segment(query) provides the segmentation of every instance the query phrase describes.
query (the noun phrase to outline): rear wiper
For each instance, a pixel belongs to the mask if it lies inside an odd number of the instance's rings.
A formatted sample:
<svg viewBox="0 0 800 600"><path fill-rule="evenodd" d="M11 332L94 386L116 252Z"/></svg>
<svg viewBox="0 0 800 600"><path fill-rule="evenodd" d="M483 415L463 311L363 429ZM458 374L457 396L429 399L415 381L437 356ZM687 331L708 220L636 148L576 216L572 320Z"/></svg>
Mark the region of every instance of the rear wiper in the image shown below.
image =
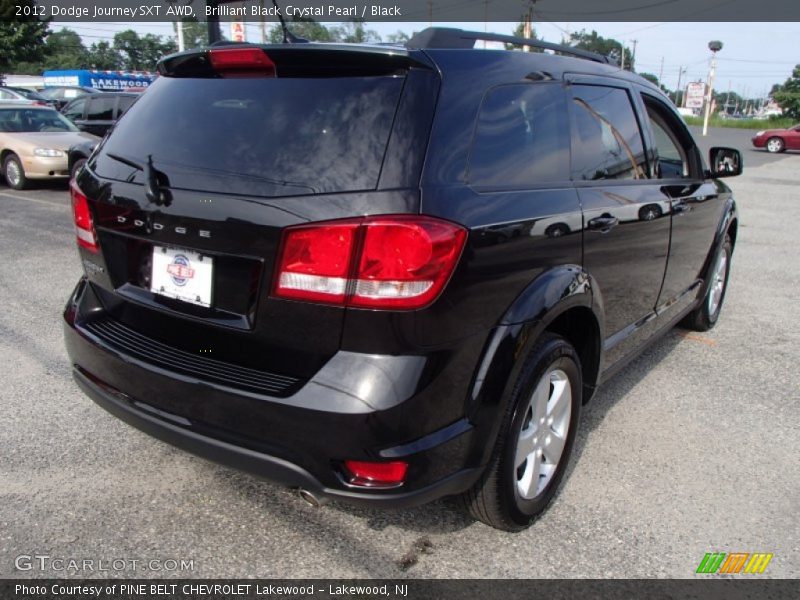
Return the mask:
<svg viewBox="0 0 800 600"><path fill-rule="evenodd" d="M163 193L158 182L158 171L153 167L152 155L148 155L147 163L143 165L135 161L125 157L111 153L106 153L108 157L121 163L143 172L145 176L145 194L148 200L157 205L168 205L168 194Z"/></svg>

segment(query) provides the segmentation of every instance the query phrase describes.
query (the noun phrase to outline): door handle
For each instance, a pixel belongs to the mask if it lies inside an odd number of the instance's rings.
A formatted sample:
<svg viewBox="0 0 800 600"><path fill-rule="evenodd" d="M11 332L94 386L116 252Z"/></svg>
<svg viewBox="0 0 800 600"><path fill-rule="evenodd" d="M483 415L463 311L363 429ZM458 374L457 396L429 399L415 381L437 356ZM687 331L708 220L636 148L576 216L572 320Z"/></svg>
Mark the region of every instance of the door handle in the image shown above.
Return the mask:
<svg viewBox="0 0 800 600"><path fill-rule="evenodd" d="M604 234L614 227L619 224L619 219L616 217L604 215L592 219L588 221L587 225L590 230L598 231Z"/></svg>

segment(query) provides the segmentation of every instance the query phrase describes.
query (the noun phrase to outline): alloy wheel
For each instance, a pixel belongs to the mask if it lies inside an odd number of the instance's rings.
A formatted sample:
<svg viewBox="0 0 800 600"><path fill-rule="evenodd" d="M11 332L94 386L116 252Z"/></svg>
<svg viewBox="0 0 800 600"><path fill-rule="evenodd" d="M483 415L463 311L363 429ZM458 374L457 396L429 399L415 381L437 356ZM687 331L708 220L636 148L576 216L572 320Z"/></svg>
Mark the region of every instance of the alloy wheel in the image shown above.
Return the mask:
<svg viewBox="0 0 800 600"><path fill-rule="evenodd" d="M514 464L516 476L516 490L520 497L527 500L533 499L544 491L554 476L565 448L570 424L572 401L572 391L569 379L565 372L559 369L551 369L540 379L527 404L523 424L517 440Z"/></svg>

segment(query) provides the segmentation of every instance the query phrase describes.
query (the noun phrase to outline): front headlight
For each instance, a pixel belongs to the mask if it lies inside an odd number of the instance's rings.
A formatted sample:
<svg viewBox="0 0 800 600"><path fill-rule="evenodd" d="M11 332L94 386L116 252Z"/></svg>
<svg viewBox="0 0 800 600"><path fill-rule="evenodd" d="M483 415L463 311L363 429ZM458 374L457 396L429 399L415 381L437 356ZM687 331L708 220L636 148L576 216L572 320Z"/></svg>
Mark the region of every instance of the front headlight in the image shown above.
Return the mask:
<svg viewBox="0 0 800 600"><path fill-rule="evenodd" d="M757 137L759 137L765 134L765 131L759 131L754 135Z"/></svg>
<svg viewBox="0 0 800 600"><path fill-rule="evenodd" d="M34 155L40 157L60 157L65 154L61 151L56 149L46 148L35 148L33 152Z"/></svg>

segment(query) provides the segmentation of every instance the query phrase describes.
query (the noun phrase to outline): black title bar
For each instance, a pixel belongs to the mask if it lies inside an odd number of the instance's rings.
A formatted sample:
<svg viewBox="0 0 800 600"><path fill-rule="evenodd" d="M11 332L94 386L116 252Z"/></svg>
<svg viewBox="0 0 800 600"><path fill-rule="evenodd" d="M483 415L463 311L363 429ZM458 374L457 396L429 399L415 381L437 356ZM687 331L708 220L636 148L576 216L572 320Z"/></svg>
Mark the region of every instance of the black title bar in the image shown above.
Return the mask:
<svg viewBox="0 0 800 600"><path fill-rule="evenodd" d="M591 22L657 21L662 22L703 22L800 21L800 0L579 0L538 0L534 3L522 0L279 0L280 12L288 21L294 18L313 19L320 22L341 22L355 20L437 23L446 22L516 22L531 9L534 21ZM151 21L173 21L188 17L203 21L214 17L224 21L277 21L277 13L270 0L249 0L232 2L227 0L24 0L3 0L3 13L0 20L42 19L77 22L110 21L146 22Z"/></svg>

